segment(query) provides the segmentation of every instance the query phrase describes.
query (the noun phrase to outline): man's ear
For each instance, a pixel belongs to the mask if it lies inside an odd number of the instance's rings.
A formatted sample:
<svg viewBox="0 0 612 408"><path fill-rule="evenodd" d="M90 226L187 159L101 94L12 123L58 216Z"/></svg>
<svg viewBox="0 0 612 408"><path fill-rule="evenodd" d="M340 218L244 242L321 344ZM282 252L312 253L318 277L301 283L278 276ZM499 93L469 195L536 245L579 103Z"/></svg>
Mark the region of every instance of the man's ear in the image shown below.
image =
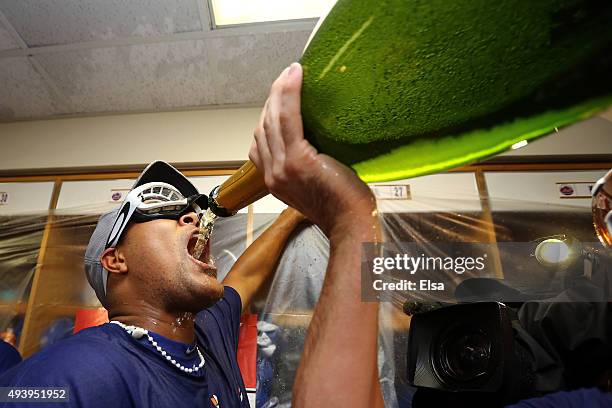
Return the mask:
<svg viewBox="0 0 612 408"><path fill-rule="evenodd" d="M118 248L108 248L102 253L100 260L103 267L108 271L112 273L126 273L128 270L128 266L125 257L122 253Z"/></svg>

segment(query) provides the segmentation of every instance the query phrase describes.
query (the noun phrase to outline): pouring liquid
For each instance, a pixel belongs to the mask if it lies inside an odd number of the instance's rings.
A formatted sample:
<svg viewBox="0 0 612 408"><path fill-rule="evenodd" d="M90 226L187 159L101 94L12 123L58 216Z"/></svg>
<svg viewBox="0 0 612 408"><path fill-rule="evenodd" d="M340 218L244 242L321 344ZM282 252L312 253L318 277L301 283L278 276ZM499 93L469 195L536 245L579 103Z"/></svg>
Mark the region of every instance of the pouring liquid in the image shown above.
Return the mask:
<svg viewBox="0 0 612 408"><path fill-rule="evenodd" d="M209 207L204 213L201 218L199 224L199 233L197 241L194 248L193 255L194 258L199 259L205 249L208 242L213 231L214 225L217 216Z"/></svg>

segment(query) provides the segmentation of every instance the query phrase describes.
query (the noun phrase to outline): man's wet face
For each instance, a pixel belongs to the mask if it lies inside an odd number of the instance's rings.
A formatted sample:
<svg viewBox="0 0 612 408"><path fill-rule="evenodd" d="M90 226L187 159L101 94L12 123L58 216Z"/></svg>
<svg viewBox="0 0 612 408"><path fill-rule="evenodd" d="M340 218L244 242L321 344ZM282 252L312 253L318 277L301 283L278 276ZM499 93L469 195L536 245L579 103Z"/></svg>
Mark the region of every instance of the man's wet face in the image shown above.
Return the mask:
<svg viewBox="0 0 612 408"><path fill-rule="evenodd" d="M197 312L216 303L222 297L223 287L216 279L217 271L210 261L210 242L202 256L203 262L192 257L190 253L193 249L197 236L198 216L194 213L189 213L181 217L178 221L163 219L140 223L132 223L126 231L119 248L124 253L128 267L128 279L132 280L132 287L138 288L135 296L146 297L146 301L160 306L171 312Z"/></svg>

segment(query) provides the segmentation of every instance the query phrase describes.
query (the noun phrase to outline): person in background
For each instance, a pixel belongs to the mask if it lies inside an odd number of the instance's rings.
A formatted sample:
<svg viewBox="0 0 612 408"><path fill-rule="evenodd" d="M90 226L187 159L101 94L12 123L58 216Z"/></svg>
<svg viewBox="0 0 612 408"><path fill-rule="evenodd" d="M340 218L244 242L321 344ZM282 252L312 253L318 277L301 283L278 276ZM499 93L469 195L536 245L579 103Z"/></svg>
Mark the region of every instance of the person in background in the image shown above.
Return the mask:
<svg viewBox="0 0 612 408"><path fill-rule="evenodd" d="M287 209L238 259L222 282L217 281L217 271L210 258L210 241L201 252L196 251L200 219L207 204L207 197L199 194L191 182L169 164L159 161L149 165L140 176L120 208L100 217L85 254L85 266L87 277L101 303L108 311L110 323L84 330L36 354L0 376L0 387L66 387L69 401L48 403L63 407L250 407L236 358L241 313L257 291L271 275L288 237L304 217L294 209ZM17 407L26 402L11 402L10 407Z"/></svg>
<svg viewBox="0 0 612 408"><path fill-rule="evenodd" d="M9 369L16 365L22 361L22 359L18 351L10 344L1 339L0 340L0 375Z"/></svg>

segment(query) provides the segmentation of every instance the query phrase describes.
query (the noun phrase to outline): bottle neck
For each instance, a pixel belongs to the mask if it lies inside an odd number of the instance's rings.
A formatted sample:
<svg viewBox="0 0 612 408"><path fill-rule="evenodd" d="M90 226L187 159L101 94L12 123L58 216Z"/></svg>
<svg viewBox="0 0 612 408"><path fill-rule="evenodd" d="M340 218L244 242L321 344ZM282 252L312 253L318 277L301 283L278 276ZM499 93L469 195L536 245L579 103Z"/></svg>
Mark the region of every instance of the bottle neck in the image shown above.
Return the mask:
<svg viewBox="0 0 612 408"><path fill-rule="evenodd" d="M224 217L232 215L252 203L263 197L269 193L265 185L263 173L259 171L251 161L247 161L244 165L237 170L230 178L211 192L209 199L209 206L216 215Z"/></svg>

